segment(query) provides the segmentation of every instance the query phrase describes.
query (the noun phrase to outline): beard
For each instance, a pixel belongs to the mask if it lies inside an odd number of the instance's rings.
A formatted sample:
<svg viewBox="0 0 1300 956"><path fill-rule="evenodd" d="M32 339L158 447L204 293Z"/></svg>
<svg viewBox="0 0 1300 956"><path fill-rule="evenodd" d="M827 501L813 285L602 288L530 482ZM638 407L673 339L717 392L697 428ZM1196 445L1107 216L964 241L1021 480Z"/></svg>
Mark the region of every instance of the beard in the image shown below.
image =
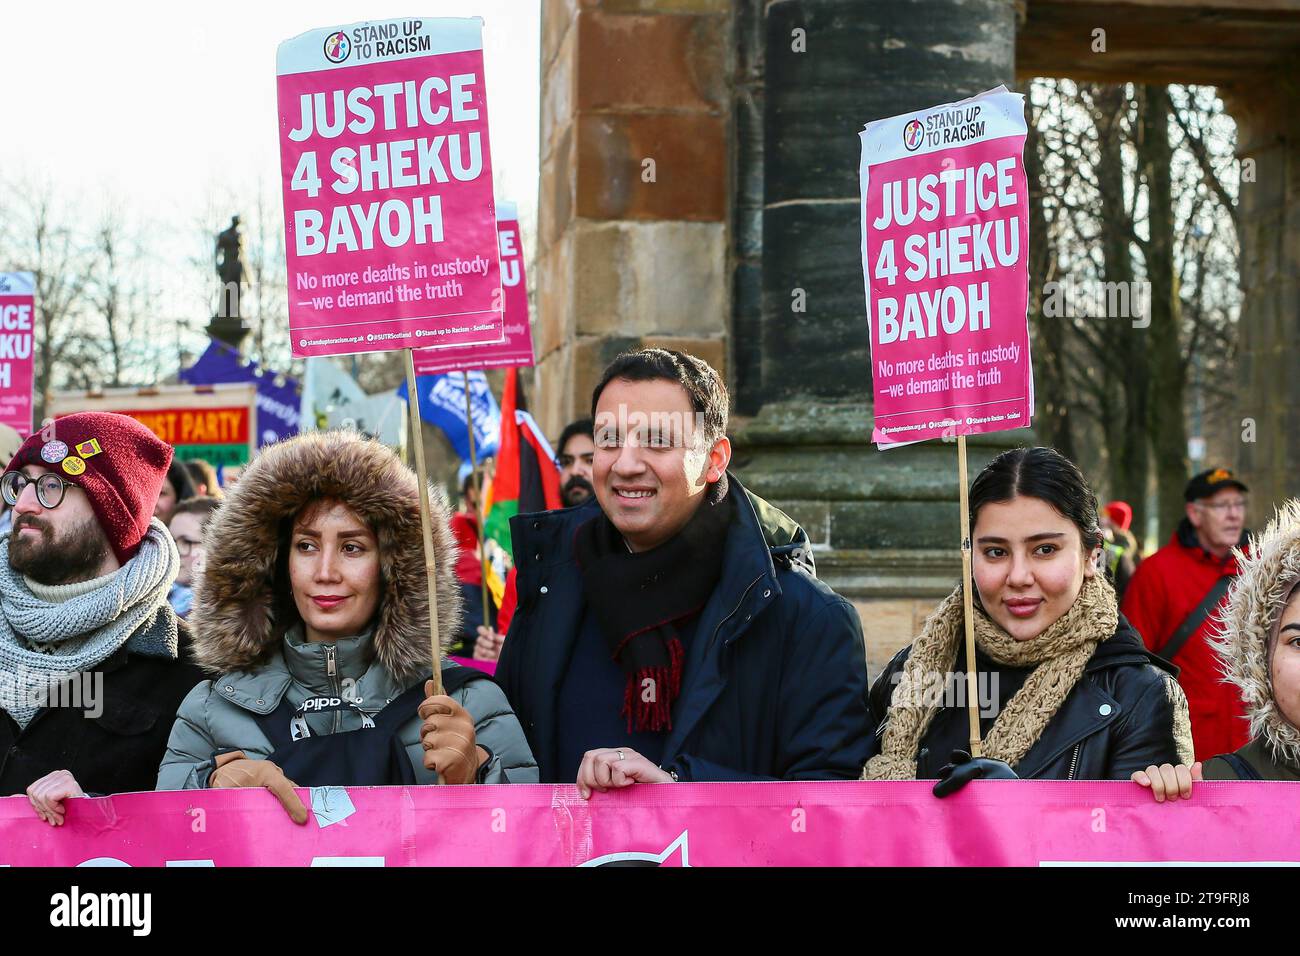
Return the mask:
<svg viewBox="0 0 1300 956"><path fill-rule="evenodd" d="M562 488L562 499L565 506L570 507L582 503L594 495L594 488L586 479L578 475L572 475Z"/></svg>
<svg viewBox="0 0 1300 956"><path fill-rule="evenodd" d="M24 515L14 519L9 542L9 563L14 570L43 585L52 586L89 580L95 577L109 554L109 544L97 519L93 516L68 529L65 534L56 537L54 530L48 523L29 515ZM39 532L38 538L19 534L22 529L31 527Z"/></svg>

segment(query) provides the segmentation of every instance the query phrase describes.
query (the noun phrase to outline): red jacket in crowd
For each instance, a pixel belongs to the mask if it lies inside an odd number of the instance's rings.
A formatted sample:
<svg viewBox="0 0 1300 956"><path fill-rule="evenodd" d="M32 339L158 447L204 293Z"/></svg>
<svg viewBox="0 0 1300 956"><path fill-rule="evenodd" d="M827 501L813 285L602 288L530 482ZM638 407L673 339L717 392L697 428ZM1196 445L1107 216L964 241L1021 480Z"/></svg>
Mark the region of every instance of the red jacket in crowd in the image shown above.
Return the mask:
<svg viewBox="0 0 1300 956"><path fill-rule="evenodd" d="M480 586L482 581L482 569L479 556L477 521L473 515L463 511L458 511L452 514L449 524L459 549L458 558L455 570L457 578L463 585Z"/></svg>
<svg viewBox="0 0 1300 956"><path fill-rule="evenodd" d="M1148 648L1158 653L1222 575L1238 575L1238 565L1230 553L1222 562L1201 547L1189 522L1185 518L1166 546L1139 564L1124 596L1121 611L1142 636ZM1217 628L1213 611L1176 654L1172 662L1182 669L1178 679L1188 699L1196 760L1236 751L1249 741L1244 705L1235 686L1223 682L1219 658L1206 640Z"/></svg>
<svg viewBox="0 0 1300 956"><path fill-rule="evenodd" d="M459 510L450 518L450 527L460 549L456 567L456 578L463 584L479 587L482 580L482 566L479 559L477 524L473 515ZM512 567L506 580L504 598L497 614L497 628L499 633L506 634L517 603L515 587L515 572Z"/></svg>

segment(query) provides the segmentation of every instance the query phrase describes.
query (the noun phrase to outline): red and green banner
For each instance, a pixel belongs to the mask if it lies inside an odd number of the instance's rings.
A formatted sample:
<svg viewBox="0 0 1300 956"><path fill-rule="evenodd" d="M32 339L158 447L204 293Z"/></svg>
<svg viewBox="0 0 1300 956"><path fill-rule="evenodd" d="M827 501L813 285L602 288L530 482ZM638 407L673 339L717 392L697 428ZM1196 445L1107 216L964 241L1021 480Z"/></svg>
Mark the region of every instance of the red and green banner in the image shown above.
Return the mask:
<svg viewBox="0 0 1300 956"><path fill-rule="evenodd" d="M248 464L249 459L250 411L246 406L202 409L124 410L120 412L139 421L161 438L174 446L177 460L203 459L214 465L231 466Z"/></svg>

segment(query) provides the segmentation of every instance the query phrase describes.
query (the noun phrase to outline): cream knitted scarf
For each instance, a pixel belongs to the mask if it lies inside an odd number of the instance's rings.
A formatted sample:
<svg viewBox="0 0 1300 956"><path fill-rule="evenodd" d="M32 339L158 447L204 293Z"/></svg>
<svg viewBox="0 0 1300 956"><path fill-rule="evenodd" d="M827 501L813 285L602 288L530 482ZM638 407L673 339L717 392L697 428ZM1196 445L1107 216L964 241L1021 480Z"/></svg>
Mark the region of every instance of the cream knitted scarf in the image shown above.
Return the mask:
<svg viewBox="0 0 1300 956"><path fill-rule="evenodd" d="M1066 613L1035 639L1018 642L993 622L982 609L975 607L975 639L977 647L1000 665L1020 668L1034 666L1034 670L997 717L983 744L984 754L1015 766L1036 742L1082 674L1097 645L1115 634L1118 618L1114 588L1100 575L1085 579L1078 596ZM892 695L880 753L865 764L862 780L915 780L918 748L941 704L926 688L934 686L933 674L945 677L952 671L964 633L962 589L959 585L927 620L921 635L916 639Z"/></svg>

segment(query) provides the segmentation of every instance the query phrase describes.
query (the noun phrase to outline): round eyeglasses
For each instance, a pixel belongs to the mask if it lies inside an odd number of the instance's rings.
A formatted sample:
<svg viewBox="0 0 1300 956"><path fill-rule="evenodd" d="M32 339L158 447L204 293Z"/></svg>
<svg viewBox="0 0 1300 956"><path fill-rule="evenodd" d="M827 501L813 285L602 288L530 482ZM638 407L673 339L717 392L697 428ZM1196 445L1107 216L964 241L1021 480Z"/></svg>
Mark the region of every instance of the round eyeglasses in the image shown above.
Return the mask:
<svg viewBox="0 0 1300 956"><path fill-rule="evenodd" d="M66 492L66 488L75 484L52 472L46 472L33 479L18 471L11 471L0 477L0 494L6 504L12 507L16 505L24 489L30 484L34 484L37 499L41 506L47 509L57 508L62 502Z"/></svg>

